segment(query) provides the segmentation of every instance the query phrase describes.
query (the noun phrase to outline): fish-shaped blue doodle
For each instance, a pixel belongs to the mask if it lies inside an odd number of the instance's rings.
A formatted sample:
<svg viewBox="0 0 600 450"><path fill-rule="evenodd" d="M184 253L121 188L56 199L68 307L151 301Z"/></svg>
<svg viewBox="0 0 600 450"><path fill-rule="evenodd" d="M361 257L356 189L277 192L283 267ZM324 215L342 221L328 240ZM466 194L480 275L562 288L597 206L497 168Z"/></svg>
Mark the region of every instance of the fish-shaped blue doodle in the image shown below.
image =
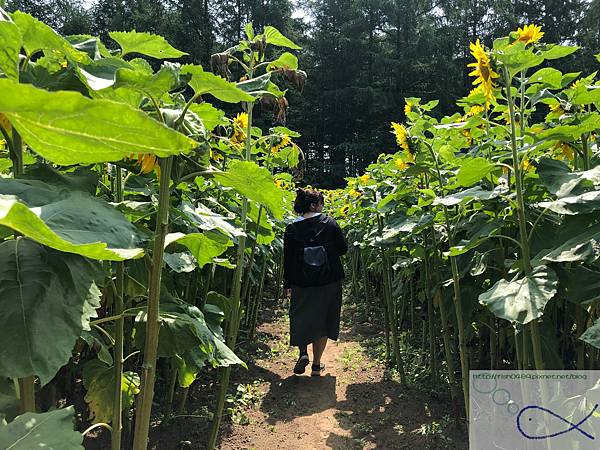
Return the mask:
<svg viewBox="0 0 600 450"><path fill-rule="evenodd" d="M591 417L598 407L597 403L589 414L588 414L577 423L573 423L550 410L544 407L532 405L524 407L519 413L516 419L517 428L523 436L529 439L536 440L553 438L570 432L576 430L583 435L592 440L596 439L595 437L579 427ZM527 434L522 428L521 421L524 413L530 410L538 410L547 413L570 426L564 430L546 435L536 436ZM528 421L532 421L531 416Z"/></svg>

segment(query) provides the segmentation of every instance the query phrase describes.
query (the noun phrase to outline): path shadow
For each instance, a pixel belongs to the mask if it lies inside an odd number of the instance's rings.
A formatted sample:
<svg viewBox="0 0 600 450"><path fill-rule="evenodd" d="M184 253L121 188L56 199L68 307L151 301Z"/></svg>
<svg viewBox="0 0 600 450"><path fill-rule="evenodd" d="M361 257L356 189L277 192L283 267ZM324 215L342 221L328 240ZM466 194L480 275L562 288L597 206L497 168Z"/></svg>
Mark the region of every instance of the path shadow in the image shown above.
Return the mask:
<svg viewBox="0 0 600 450"><path fill-rule="evenodd" d="M336 406L336 386L337 378L328 374L320 377L298 376L294 375L271 382L270 387L261 404L261 409L267 416L266 423L273 425L279 422L287 422L299 417L307 416L327 410Z"/></svg>
<svg viewBox="0 0 600 450"><path fill-rule="evenodd" d="M339 411L336 415L340 427L350 432L350 437L340 436L333 433L328 438L328 445L333 449L346 449L363 448L363 444L367 442L375 446L368 448L383 449L467 449L465 437L466 431L447 426L450 419L449 413L450 407L445 399L435 399L413 387L403 386L392 380L384 380L376 383L368 382L351 384L346 388L346 400L338 402L337 407ZM448 442L452 442L448 448Z"/></svg>

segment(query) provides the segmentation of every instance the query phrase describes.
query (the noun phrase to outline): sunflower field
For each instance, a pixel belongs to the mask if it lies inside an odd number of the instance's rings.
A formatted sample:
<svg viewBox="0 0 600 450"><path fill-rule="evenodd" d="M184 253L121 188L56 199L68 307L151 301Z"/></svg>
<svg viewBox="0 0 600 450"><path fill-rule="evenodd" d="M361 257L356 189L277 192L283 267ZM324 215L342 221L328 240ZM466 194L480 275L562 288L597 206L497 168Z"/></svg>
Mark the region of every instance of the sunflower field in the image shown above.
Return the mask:
<svg viewBox="0 0 600 450"><path fill-rule="evenodd" d="M365 308L381 315L385 324L387 358L397 370L403 383L407 378L403 353L407 340L422 340L423 351L428 354L427 372L433 383L445 382L456 404L469 408L468 374L470 369L598 369L600 343L599 298L600 156L598 145L600 87L595 74L563 73L552 67L554 62L579 50L574 46L544 43L541 27L529 24L486 47L478 40L470 45L472 60L469 67L474 89L457 103L457 114L441 118L435 116L436 101L423 102L418 98L405 98L406 124L390 124L400 150L394 154L382 154L361 177L348 179L347 188L329 192L333 213L348 231L351 242L351 281L355 296L365 298Z"/></svg>
<svg viewBox="0 0 600 450"><path fill-rule="evenodd" d="M257 33L249 24L240 43L213 57L215 73L200 66L174 62L185 55L159 36L140 32L113 32L106 43L91 35L62 36L27 13L0 11L0 289L0 448L22 449L43 448L80 449L85 434L101 426L111 431L111 448L146 449L153 402L164 404L167 412L185 411L186 392L202 370L219 370L220 384L209 447L215 446L232 366L245 365L233 351L240 331L253 335L266 276L282 281L281 264L267 264L269 260L281 261L282 245L278 235L290 204L293 168L298 166L303 154L293 140L300 135L280 125L264 131L253 125L253 111L257 105L281 122L285 119L287 89L302 89L306 76L292 52L300 48L272 26ZM73 429L78 399L78 415L88 427L82 433ZM80 399L74 386L82 384L85 397Z"/></svg>
<svg viewBox="0 0 600 450"><path fill-rule="evenodd" d="M293 189L303 176L304 155L295 141L301 135L285 127L288 89L302 91L307 77L294 52L301 48L271 25L257 32L248 24L240 43L211 57L211 72L199 65L177 63L185 55L160 36L143 32L112 32L108 43L90 35L63 36L27 13L0 11L0 442L0 448L27 449L42 447L81 450L84 435L100 427L110 430L110 449L147 449L154 405L160 404L167 416L184 412L190 385L209 370L219 379L208 448L215 449L233 367L247 365L235 353L240 334L253 339L267 280L282 296L282 230L292 214ZM470 369L600 369L600 154L598 148L600 85L595 73L561 73L552 63L579 51L573 46L545 42L541 27L526 25L487 46L478 40L470 45L472 90L457 102L457 113L444 117L436 114L437 101L405 98L405 123L390 123L399 151L382 154L362 175L348 179L345 189L326 191L326 210L345 229L351 249L347 258L348 291L375 323L382 323L384 358L402 383L411 383L416 374L406 350L419 340L429 383L449 391L455 406L468 418ZM256 127L254 113L258 107L280 125L265 129Z"/></svg>

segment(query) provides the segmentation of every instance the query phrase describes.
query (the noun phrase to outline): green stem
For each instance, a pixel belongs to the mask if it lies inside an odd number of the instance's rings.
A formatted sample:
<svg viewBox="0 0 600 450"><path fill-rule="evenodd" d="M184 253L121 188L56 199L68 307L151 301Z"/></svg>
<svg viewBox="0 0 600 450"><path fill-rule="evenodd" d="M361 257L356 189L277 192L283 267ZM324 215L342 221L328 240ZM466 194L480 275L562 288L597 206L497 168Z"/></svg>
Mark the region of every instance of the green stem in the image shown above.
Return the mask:
<svg viewBox="0 0 600 450"><path fill-rule="evenodd" d="M113 405L111 445L112 450L121 450L122 426L122 383L123 361L124 333L124 318L123 314L124 304L124 262L116 262L116 278L115 283L116 291L114 309L114 313L120 316L115 323L115 343L113 348L114 370L114 382ZM115 200L119 203L123 201L123 182L121 168L115 166L115 175L116 179L115 190Z"/></svg>
<svg viewBox="0 0 600 450"><path fill-rule="evenodd" d="M256 229L255 238L252 244L249 260L249 265L246 271L244 278L241 296L242 301L247 301L248 292L250 284L251 272L254 267L254 259L257 246L257 241L261 222L263 209L263 205L260 205L256 224Z"/></svg>
<svg viewBox="0 0 600 450"><path fill-rule="evenodd" d="M396 309L392 298L391 287L392 282L391 275L392 270L389 263L389 258L384 248L382 248L381 251L383 263L384 285L384 299L386 306L392 338L392 347L394 354L394 358L396 362L396 366L400 376L400 380L402 384L406 384L406 377L403 363L400 351L398 331ZM378 228L381 235L383 228L383 218L378 214Z"/></svg>
<svg viewBox="0 0 600 450"><path fill-rule="evenodd" d="M21 409L21 413L30 412L36 413L35 398L35 376L29 376L27 377L19 378L19 389Z"/></svg>
<svg viewBox="0 0 600 450"><path fill-rule="evenodd" d="M512 80L506 67L504 67L504 75L506 87L506 94L510 115L511 147L517 199L517 207L519 226L519 231L521 246L521 253L524 271L526 276L530 275L532 271L526 219L522 177L521 162L519 158L516 137L516 130L515 107L511 92ZM535 366L536 370L542 370L544 369L538 320L534 320L529 323L533 348Z"/></svg>
<svg viewBox="0 0 600 450"><path fill-rule="evenodd" d="M236 266L233 277L233 283L231 297L231 315L227 330L227 334L226 343L230 349L234 349L236 344L240 321L240 306L241 284L243 276L243 268L246 245L246 233L239 237L236 261ZM211 450L215 449L223 413L224 404L228 388L231 371L231 366L221 369L219 384L219 390L216 407L208 441L208 449ZM251 134L253 117L253 103L246 103L248 114L248 122L246 134L246 139L245 160L251 160L251 155L252 138ZM243 197L242 203L241 220L243 231L245 232L247 226L248 202L247 198ZM254 59L253 51L250 56L250 62L249 79L253 76L252 66Z"/></svg>
<svg viewBox="0 0 600 450"><path fill-rule="evenodd" d="M462 300L460 288L460 274L455 256L449 256L451 267L454 297L453 298L458 329L459 347L459 353L461 365L461 380L466 413L466 417L469 417L469 355L466 343L466 327L462 307ZM428 148L434 162L439 185L442 197L444 194L445 184L442 176L437 157L431 146L425 141L426 148ZM450 216L447 206L443 205L443 208L445 221L444 225L446 229L450 248L454 246L454 237L452 230Z"/></svg>
<svg viewBox="0 0 600 450"><path fill-rule="evenodd" d="M159 302L165 239L168 229L168 225L170 201L169 188L172 163L172 157L160 160L161 173L160 178L158 211L154 238L152 270L150 274L146 329L146 338L144 352L144 360L142 368L142 379L141 388L136 415L136 421L133 450L145 450L147 446L152 404L154 396L154 386L156 370L158 339L160 327L159 316Z"/></svg>

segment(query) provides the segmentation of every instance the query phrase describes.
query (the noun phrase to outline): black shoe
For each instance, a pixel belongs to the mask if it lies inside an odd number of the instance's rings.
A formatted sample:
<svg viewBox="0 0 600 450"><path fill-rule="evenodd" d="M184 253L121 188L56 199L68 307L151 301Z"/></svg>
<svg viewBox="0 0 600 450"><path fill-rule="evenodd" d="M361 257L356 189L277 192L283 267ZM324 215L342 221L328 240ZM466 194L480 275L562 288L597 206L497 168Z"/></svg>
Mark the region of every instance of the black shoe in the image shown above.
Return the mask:
<svg viewBox="0 0 600 450"><path fill-rule="evenodd" d="M304 373L306 368L309 363L309 359L307 354L301 354L299 358L295 365L293 372L299 375Z"/></svg>
<svg viewBox="0 0 600 450"><path fill-rule="evenodd" d="M313 363L312 368L311 376L321 376L325 369L325 365L323 364L316 365L314 364Z"/></svg>

